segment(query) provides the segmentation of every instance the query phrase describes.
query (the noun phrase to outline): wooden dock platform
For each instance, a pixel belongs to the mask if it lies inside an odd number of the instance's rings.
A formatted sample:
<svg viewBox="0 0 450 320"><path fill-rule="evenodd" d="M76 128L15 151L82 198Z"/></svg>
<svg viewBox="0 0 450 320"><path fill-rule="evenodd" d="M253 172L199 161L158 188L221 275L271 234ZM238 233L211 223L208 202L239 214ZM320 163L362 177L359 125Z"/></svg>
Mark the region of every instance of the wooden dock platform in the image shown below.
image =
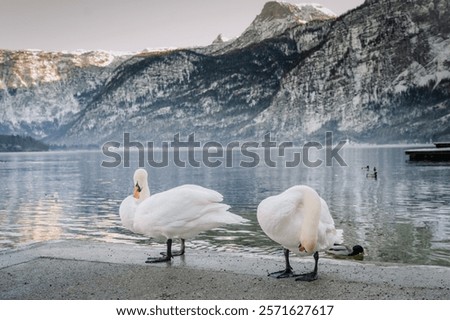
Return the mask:
<svg viewBox="0 0 450 320"><path fill-rule="evenodd" d="M414 149L406 150L405 152L409 157L409 161L433 161L450 162L450 142L437 142L433 144L437 147L435 148L430 148Z"/></svg>
<svg viewBox="0 0 450 320"><path fill-rule="evenodd" d="M450 148L450 141L448 142L437 142L433 143L436 147L437 148Z"/></svg>

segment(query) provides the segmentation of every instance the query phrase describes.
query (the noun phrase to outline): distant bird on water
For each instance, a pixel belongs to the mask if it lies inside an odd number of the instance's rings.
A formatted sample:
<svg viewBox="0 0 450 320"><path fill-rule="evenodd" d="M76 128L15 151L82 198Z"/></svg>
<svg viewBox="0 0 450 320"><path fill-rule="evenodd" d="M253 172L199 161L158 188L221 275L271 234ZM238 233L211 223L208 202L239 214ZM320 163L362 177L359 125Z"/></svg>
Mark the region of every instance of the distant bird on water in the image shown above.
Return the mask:
<svg viewBox="0 0 450 320"><path fill-rule="evenodd" d="M378 175L378 173L376 167L374 167L373 170L373 172L368 172L366 175L367 178L372 178L376 180Z"/></svg>

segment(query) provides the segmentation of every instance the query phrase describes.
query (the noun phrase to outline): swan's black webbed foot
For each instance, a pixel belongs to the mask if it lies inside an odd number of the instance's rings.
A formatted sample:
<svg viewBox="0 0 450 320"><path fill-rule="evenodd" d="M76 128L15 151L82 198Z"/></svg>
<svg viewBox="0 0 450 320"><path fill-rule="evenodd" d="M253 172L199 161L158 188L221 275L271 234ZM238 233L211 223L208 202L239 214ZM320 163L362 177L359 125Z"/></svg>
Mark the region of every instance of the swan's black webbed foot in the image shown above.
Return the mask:
<svg viewBox="0 0 450 320"><path fill-rule="evenodd" d="M172 256L171 254L172 257L179 256L180 256L184 255L184 251L179 250L181 251L176 251L172 252ZM168 256L167 255L167 253L165 252L160 252L160 254L164 257Z"/></svg>
<svg viewBox="0 0 450 320"><path fill-rule="evenodd" d="M296 277L295 281L303 281L310 282L318 279L318 277L317 272L310 272L312 273L308 273L294 276Z"/></svg>
<svg viewBox="0 0 450 320"><path fill-rule="evenodd" d="M180 250L181 251L176 251L172 253L172 257L179 256L180 256L184 255L184 251ZM165 255L164 253L163 255Z"/></svg>
<svg viewBox="0 0 450 320"><path fill-rule="evenodd" d="M285 265L285 269L277 272L269 273L268 276L274 277L278 279L282 278L286 278L298 276L292 272L293 269L290 264L289 259L289 251L288 249L284 249Z"/></svg>
<svg viewBox="0 0 450 320"><path fill-rule="evenodd" d="M305 274L297 275L295 280L298 281L304 281L308 282L313 281L318 279L318 267L319 253L317 252L315 252L313 256L315 261L314 271Z"/></svg>
<svg viewBox="0 0 450 320"><path fill-rule="evenodd" d="M145 263L155 263L166 262L171 261L171 257L170 257L166 255L162 256L164 257L159 258L155 258L151 257L147 258L147 261L146 259Z"/></svg>
<svg viewBox="0 0 450 320"><path fill-rule="evenodd" d="M162 257L160 258L155 258L149 257L146 261L146 263L157 263L171 261L172 257L174 256L172 253L172 239L167 239L166 245L167 249L165 253L161 253ZM183 242L182 244L182 251L183 249Z"/></svg>
<svg viewBox="0 0 450 320"><path fill-rule="evenodd" d="M273 277L279 279L284 278L288 278L298 276L293 273L292 269L287 269L276 272L270 273L269 272L268 276Z"/></svg>

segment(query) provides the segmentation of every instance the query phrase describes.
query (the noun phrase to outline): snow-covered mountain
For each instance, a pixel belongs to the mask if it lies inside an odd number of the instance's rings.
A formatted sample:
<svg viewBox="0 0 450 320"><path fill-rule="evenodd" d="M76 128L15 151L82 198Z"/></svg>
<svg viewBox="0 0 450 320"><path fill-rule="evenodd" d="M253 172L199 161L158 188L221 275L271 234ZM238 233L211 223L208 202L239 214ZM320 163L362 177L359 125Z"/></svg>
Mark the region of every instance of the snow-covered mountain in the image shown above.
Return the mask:
<svg viewBox="0 0 450 320"><path fill-rule="evenodd" d="M231 50L240 49L267 39L273 38L282 34L288 30L305 24L312 21L322 21L337 18L336 14L319 4L294 4L286 2L276 1L271 1L266 3L261 12L244 32L237 38L225 42L215 41L213 45L205 48L204 52L210 54L222 54Z"/></svg>
<svg viewBox="0 0 450 320"><path fill-rule="evenodd" d="M248 130L260 132L267 130L278 132L287 138L293 133L308 136L317 136L328 130L340 133L357 141L389 142L394 141L426 141L450 138L450 43L449 34L450 2L446 0L432 1L367 0L365 4L330 23L314 24L288 32L300 46L306 43L311 44L310 37L315 34L321 38L315 47L300 50L302 57L294 68L284 76L280 88L269 107L261 113L247 126Z"/></svg>
<svg viewBox="0 0 450 320"><path fill-rule="evenodd" d="M74 121L79 113L84 109L91 97L104 83L111 73L126 56L115 56L106 52L78 52L74 53L46 52L37 50L21 51L0 50L0 133L30 135L37 138L43 138L53 133L60 128Z"/></svg>
<svg viewBox="0 0 450 320"><path fill-rule="evenodd" d="M384 143L422 141L450 138L450 5L448 0L425 1L367 0L363 5L339 17L316 5L296 5L280 2L269 2L241 36L231 41L218 40L210 46L202 48L144 52L130 56L114 56L103 53L74 54L0 51L0 133L23 133L45 138L46 142L71 144L100 143L112 139L122 140L123 131L131 133L132 139L144 141L172 140L175 133L186 135L195 132L198 139L229 141L240 139L260 139L268 130L279 140L323 139L324 131L333 131L338 137L347 137L353 140Z"/></svg>

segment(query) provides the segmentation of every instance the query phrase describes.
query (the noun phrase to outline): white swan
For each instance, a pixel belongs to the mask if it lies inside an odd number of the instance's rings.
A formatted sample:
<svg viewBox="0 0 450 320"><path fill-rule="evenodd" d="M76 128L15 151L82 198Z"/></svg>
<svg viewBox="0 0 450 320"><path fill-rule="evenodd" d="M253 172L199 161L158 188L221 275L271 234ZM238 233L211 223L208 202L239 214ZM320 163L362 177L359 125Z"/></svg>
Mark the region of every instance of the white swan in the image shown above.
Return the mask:
<svg viewBox="0 0 450 320"><path fill-rule="evenodd" d="M124 199L119 208L120 217L124 227L134 232L154 238L167 238L167 249L162 258L150 258L145 262L150 263L170 261L173 256L184 254L186 238L191 238L202 232L227 224L241 224L248 220L228 211L229 206L220 202L224 199L221 194L213 190L196 185L184 185L159 193L150 196L150 190L148 184L148 175L146 169L137 169L134 174L134 190L133 194ZM172 238L181 238L181 250L176 253L172 253Z"/></svg>
<svg viewBox="0 0 450 320"><path fill-rule="evenodd" d="M293 277L297 277L296 280L311 281L317 279L317 270L319 256L318 252L327 250L336 243L341 243L343 234L342 230L336 230L333 219L329 212L326 202L319 196L315 190L307 186L299 185L290 188L278 195L269 197L262 201L257 208L257 218L262 230L266 233L268 237L280 244L284 247L285 263L286 265L285 270L269 274L278 278ZM314 255L315 265L313 272L301 275L295 275L292 271L289 261L289 251L301 255Z"/></svg>

